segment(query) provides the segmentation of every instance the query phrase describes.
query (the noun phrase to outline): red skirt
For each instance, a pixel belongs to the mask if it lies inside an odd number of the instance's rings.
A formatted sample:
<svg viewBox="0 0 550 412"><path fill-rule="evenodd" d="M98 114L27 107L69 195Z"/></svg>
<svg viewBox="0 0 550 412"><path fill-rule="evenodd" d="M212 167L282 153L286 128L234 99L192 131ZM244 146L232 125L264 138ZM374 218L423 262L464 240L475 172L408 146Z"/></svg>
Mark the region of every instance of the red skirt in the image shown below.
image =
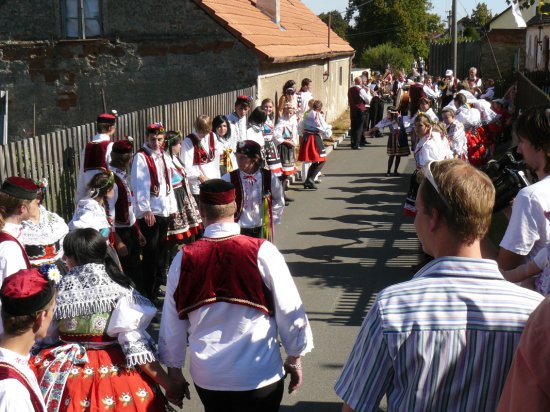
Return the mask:
<svg viewBox="0 0 550 412"><path fill-rule="evenodd" d="M134 369L126 369L126 360L118 345L104 349L87 349L88 362L81 365L73 364L62 395L58 411L72 411L70 412L117 410L151 412L166 410L165 399L157 385L143 372L138 367ZM49 364L54 358L50 349L44 349L35 357L31 358L30 365L40 382L45 371L45 365Z"/></svg>
<svg viewBox="0 0 550 412"><path fill-rule="evenodd" d="M319 134L304 132L299 151L298 160L304 162L324 162L326 159L326 154L322 138Z"/></svg>

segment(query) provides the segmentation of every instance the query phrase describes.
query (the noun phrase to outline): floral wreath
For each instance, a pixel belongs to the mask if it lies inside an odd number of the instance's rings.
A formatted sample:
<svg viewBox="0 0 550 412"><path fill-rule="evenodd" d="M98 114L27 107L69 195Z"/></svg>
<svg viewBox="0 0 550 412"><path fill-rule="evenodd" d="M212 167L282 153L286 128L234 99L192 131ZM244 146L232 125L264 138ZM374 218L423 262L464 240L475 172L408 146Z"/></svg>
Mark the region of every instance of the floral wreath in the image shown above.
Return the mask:
<svg viewBox="0 0 550 412"><path fill-rule="evenodd" d="M38 269L41 274L49 281L54 283L54 286L58 284L62 278L61 272L55 264L42 264Z"/></svg>

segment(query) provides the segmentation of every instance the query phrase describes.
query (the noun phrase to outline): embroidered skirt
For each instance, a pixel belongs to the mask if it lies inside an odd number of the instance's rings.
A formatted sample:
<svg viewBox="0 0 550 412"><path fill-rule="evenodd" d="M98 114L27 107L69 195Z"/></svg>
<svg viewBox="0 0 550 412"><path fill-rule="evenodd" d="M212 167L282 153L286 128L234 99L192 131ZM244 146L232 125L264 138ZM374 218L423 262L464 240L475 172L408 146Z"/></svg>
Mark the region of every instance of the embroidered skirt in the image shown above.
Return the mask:
<svg viewBox="0 0 550 412"><path fill-rule="evenodd" d="M104 349L86 349L88 361L82 364L72 364L64 363L62 367L70 369L63 392L59 394L56 388L63 388L56 384L46 398L46 403L50 398L50 406L47 411L55 410L57 404L60 411L80 412L95 411L141 411L145 412L166 411L164 396L154 382L138 368L134 369L126 369L126 360L119 346L114 346ZM45 374L47 368L56 358L51 351L55 348L43 349L37 356L31 358L30 365L37 377L39 384Z"/></svg>
<svg viewBox="0 0 550 412"><path fill-rule="evenodd" d="M296 159L295 153L295 149L293 146L289 146L285 144L279 144L278 149L282 165L282 171L283 175L287 176L294 175L296 171L295 163Z"/></svg>
<svg viewBox="0 0 550 412"><path fill-rule="evenodd" d="M177 211L174 216L170 216L167 235L167 239L173 241L182 240L198 233L201 225L201 220L197 205L194 198L187 193L186 185L183 184L173 190L177 205Z"/></svg>
<svg viewBox="0 0 550 412"><path fill-rule="evenodd" d="M298 160L304 162L324 162L326 159L326 154L324 144L322 139L320 135L316 133L304 132L300 146Z"/></svg>
<svg viewBox="0 0 550 412"><path fill-rule="evenodd" d="M282 166L278 151L276 146L272 140L265 140L264 149L265 156L266 160L266 165L269 170L271 170L272 174L279 176L282 174Z"/></svg>
<svg viewBox="0 0 550 412"><path fill-rule="evenodd" d="M387 154L390 156L409 156L410 152L408 141L408 137L406 133L391 133L388 137L387 148Z"/></svg>

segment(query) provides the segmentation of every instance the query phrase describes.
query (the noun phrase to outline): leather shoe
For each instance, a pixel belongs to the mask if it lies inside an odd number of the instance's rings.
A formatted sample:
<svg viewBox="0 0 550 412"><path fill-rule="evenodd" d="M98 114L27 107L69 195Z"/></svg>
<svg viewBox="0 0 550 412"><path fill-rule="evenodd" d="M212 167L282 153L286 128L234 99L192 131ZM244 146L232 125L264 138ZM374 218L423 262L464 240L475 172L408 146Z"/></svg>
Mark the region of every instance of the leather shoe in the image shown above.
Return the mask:
<svg viewBox="0 0 550 412"><path fill-rule="evenodd" d="M318 188L312 183L305 183L304 185L304 189L309 190L317 190Z"/></svg>

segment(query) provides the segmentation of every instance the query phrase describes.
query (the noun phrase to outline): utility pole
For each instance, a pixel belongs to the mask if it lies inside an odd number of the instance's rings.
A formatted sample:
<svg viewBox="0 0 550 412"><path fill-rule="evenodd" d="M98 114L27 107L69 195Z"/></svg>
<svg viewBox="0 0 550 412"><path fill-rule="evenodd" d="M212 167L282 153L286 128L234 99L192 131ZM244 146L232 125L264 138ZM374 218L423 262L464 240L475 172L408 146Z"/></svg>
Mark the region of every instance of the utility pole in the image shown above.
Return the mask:
<svg viewBox="0 0 550 412"><path fill-rule="evenodd" d="M457 76L457 2L458 1L454 0L452 2L452 27L453 61L453 70L454 76Z"/></svg>

